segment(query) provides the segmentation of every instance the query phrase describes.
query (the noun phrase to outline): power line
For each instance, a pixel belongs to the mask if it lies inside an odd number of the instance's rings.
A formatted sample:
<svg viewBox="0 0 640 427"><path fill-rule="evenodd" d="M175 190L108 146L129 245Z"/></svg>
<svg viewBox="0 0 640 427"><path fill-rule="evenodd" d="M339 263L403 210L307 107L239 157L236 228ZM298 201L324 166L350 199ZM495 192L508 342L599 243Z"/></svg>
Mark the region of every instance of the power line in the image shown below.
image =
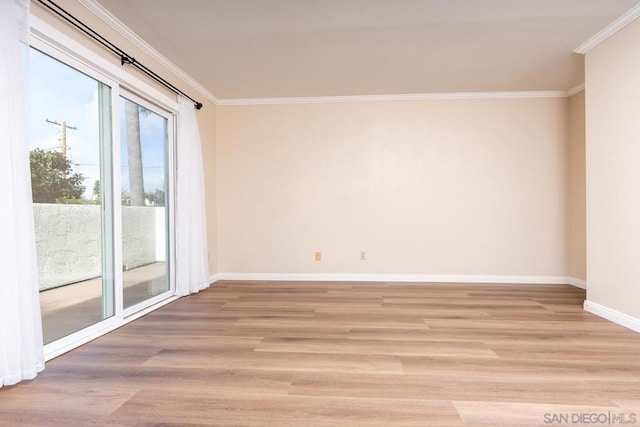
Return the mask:
<svg viewBox="0 0 640 427"><path fill-rule="evenodd" d="M62 153L65 159L67 158L67 129L77 130L77 127L67 125L66 121L59 122L50 120L48 118L44 121L61 127L61 145Z"/></svg>

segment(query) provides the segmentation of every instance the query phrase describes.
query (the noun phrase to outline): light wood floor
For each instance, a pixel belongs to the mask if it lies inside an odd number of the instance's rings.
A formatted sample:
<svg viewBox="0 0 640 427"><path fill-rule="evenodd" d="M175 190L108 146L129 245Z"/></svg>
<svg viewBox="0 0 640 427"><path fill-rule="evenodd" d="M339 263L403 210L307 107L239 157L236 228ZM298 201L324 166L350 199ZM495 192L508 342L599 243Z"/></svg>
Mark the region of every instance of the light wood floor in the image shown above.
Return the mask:
<svg viewBox="0 0 640 427"><path fill-rule="evenodd" d="M640 419L640 335L582 311L584 291L570 286L532 285L219 282L206 291L179 300L48 363L45 371L34 381L0 389L0 425L66 426L119 425L310 426L323 425L455 426L462 425L508 426L549 425L554 416L566 415L570 421L581 414L611 414ZM566 423L553 425L603 425L595 423Z"/></svg>

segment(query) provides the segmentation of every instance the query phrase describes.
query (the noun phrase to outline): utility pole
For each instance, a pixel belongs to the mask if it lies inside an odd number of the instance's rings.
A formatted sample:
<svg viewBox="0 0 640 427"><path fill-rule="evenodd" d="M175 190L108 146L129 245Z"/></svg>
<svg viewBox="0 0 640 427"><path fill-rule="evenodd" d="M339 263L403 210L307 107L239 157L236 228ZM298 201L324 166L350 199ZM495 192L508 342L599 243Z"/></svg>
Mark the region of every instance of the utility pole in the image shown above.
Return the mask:
<svg viewBox="0 0 640 427"><path fill-rule="evenodd" d="M62 153L65 159L67 158L67 129L77 130L77 127L67 125L66 121L58 122L47 119L45 121L52 124L57 125L61 127L61 145Z"/></svg>
<svg viewBox="0 0 640 427"><path fill-rule="evenodd" d="M45 121L52 124L57 125L61 127L61 149L63 156L66 161L67 158L67 129L77 130L77 127L67 125L66 121L58 122L47 119ZM62 172L62 178L65 179L66 177L66 170Z"/></svg>

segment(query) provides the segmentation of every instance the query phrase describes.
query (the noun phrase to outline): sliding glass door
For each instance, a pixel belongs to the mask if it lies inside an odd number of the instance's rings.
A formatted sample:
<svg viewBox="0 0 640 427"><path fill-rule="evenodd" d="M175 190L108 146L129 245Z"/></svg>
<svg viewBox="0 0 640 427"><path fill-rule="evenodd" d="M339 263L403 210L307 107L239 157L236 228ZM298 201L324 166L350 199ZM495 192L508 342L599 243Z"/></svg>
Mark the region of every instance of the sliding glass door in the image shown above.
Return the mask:
<svg viewBox="0 0 640 427"><path fill-rule="evenodd" d="M32 192L36 233L36 241L44 339L46 344L115 315L113 248L113 202L110 196L112 171L111 164L112 137L111 132L111 87L60 62L32 48L30 52L32 101L31 109L30 159Z"/></svg>
<svg viewBox="0 0 640 427"><path fill-rule="evenodd" d="M31 72L31 128L30 147L31 177L44 339L45 345L66 340L76 342L84 334L113 324L172 295L172 231L171 210L172 178L173 114L121 88L116 82L69 58L64 63L32 47L30 52Z"/></svg>
<svg viewBox="0 0 640 427"><path fill-rule="evenodd" d="M120 121L120 153L122 200L121 218L122 232L123 302L126 309L169 291L170 287L167 260L169 255L168 250L169 220L167 187L169 189L168 157L169 119L155 111L153 107L129 94L130 99L120 96L120 110L124 119Z"/></svg>

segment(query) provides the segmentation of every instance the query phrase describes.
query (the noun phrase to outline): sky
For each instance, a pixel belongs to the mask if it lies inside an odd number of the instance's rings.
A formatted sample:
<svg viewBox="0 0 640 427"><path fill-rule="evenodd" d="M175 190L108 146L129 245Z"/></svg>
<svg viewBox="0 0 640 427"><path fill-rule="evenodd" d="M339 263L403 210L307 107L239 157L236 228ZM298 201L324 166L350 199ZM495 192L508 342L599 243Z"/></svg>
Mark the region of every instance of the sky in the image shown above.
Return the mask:
<svg viewBox="0 0 640 427"><path fill-rule="evenodd" d="M80 173L86 178L83 185L87 186L83 197L91 199L95 180L100 180L100 167L98 81L32 48L30 58L31 79L30 83L31 101L30 149L37 148L60 151L61 126L47 123L46 119L60 123L67 122L67 156L72 162L73 171ZM151 112L147 115L140 114L140 128L145 192L153 192L157 189L164 189L166 118ZM120 146L121 157L121 191L128 191L129 187L126 146ZM126 141L125 121L121 120L121 128L119 138L125 145ZM120 103L123 112L125 99L121 98ZM118 143L114 138L113 144Z"/></svg>

